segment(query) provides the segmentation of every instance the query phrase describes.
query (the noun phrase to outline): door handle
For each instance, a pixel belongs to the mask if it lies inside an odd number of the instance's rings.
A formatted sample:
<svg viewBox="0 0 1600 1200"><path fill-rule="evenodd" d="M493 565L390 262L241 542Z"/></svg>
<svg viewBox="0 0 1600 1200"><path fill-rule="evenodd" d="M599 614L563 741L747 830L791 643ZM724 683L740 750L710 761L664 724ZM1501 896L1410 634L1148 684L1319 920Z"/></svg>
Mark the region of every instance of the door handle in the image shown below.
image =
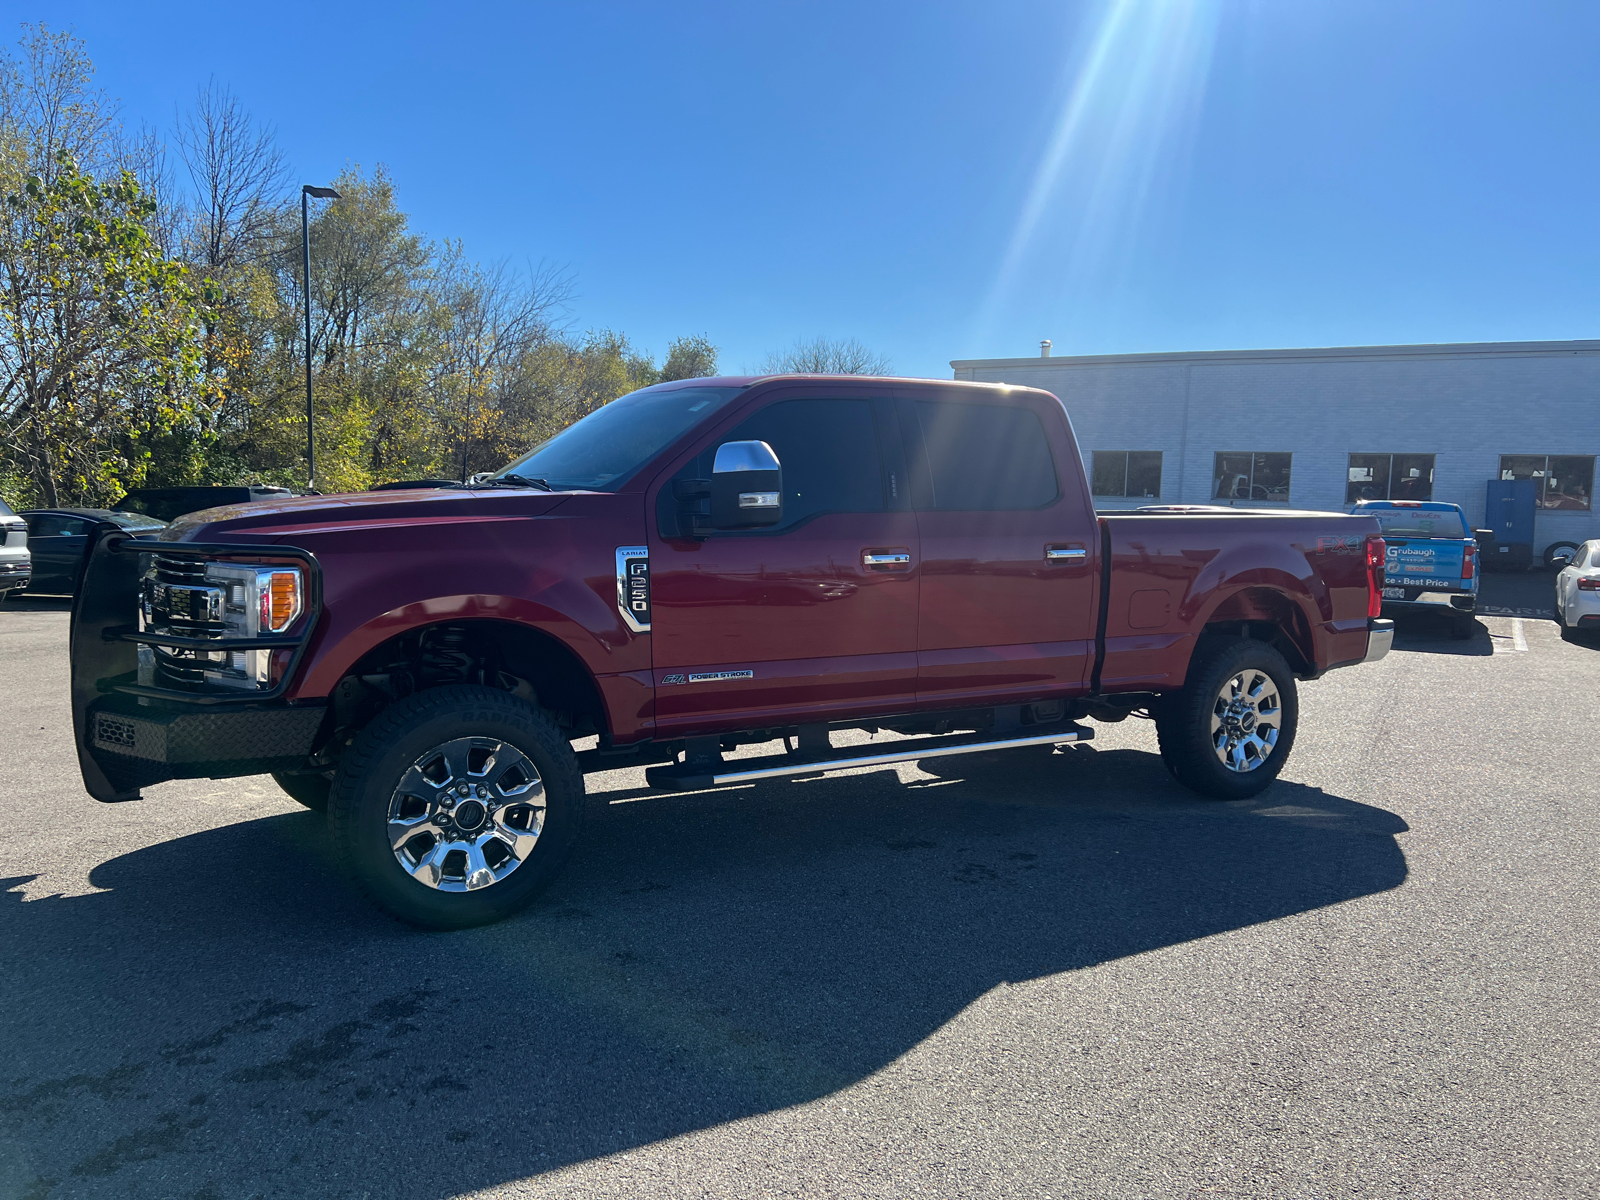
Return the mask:
<svg viewBox="0 0 1600 1200"><path fill-rule="evenodd" d="M899 567L908 566L911 561L910 553L898 552L881 552L863 551L862 556L863 565L870 567Z"/></svg>
<svg viewBox="0 0 1600 1200"><path fill-rule="evenodd" d="M1045 551L1045 560L1055 562L1082 563L1087 560L1088 550L1079 546L1062 547L1058 546L1046 546Z"/></svg>

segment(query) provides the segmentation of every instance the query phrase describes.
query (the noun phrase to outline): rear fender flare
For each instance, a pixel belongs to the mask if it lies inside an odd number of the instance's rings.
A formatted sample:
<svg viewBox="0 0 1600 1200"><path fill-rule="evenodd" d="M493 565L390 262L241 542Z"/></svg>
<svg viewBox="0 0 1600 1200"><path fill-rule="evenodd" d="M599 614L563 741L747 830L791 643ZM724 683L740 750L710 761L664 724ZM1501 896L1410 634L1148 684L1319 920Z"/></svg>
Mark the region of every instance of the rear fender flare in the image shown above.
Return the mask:
<svg viewBox="0 0 1600 1200"><path fill-rule="evenodd" d="M1209 625L1230 621L1269 623L1280 629L1313 672L1323 658L1324 622L1331 617L1331 605L1324 582L1314 574L1309 579L1278 566L1257 566L1236 575L1226 574L1226 564L1212 563L1197 581L1191 596L1194 608L1184 614L1184 626L1198 637ZM1184 663L1183 674L1187 676L1188 664ZM1207 587L1207 576L1215 580Z"/></svg>

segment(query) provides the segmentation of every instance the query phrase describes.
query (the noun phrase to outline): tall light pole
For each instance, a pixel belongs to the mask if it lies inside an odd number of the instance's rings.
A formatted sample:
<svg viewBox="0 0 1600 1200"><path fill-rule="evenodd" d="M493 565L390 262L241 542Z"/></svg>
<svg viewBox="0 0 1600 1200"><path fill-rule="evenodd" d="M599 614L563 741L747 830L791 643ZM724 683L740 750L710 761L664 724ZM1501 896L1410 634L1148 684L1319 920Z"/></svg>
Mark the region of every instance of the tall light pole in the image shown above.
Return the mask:
<svg viewBox="0 0 1600 1200"><path fill-rule="evenodd" d="M302 185L302 213L305 344L305 375L308 457L308 489L315 490L315 457L312 368L311 285L310 270L308 202L310 197L337 199L341 196L334 188Z"/></svg>

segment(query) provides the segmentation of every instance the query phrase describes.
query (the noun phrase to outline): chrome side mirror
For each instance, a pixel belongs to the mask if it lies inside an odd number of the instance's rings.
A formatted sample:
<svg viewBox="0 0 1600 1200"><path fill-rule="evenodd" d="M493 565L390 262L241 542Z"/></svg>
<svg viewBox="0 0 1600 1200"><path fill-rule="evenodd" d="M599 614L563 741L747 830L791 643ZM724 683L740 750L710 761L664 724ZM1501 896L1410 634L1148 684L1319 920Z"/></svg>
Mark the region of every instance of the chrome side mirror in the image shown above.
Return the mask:
<svg viewBox="0 0 1600 1200"><path fill-rule="evenodd" d="M769 445L762 441L726 442L716 449L710 486L711 525L718 530L734 530L771 527L782 522L782 474L779 459Z"/></svg>

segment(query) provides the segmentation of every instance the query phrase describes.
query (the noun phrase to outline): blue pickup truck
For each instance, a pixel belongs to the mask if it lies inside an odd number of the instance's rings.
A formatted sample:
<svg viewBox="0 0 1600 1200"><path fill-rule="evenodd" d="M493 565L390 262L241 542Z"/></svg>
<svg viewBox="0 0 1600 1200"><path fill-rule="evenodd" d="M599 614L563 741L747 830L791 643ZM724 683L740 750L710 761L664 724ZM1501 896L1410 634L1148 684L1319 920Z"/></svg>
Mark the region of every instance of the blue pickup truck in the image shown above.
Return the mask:
<svg viewBox="0 0 1600 1200"><path fill-rule="evenodd" d="M1478 549L1460 506L1440 501L1360 501L1352 510L1354 514L1376 517L1387 545L1382 603L1386 612L1436 611L1450 616L1452 637L1460 639L1470 638L1476 630L1475 607L1479 580Z"/></svg>

